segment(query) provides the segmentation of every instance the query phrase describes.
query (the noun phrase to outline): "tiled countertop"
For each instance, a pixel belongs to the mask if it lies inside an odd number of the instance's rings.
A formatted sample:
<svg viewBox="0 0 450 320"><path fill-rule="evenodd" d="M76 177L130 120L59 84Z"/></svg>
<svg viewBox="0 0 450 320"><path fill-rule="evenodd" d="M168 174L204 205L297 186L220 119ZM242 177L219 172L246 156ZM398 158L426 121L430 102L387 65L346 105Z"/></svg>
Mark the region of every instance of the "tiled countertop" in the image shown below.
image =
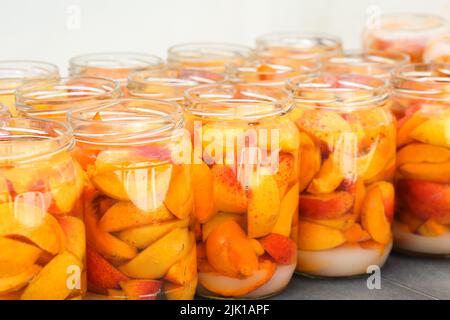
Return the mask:
<svg viewBox="0 0 450 320"><path fill-rule="evenodd" d="M408 257L397 254L392 254L385 266L381 271L381 289L368 290L367 285L367 277L354 278L350 279L312 279L300 276L295 276L286 290L281 294L271 299L297 299L302 300L325 299L367 299L371 300L380 299L450 299L450 259L444 260Z"/></svg>

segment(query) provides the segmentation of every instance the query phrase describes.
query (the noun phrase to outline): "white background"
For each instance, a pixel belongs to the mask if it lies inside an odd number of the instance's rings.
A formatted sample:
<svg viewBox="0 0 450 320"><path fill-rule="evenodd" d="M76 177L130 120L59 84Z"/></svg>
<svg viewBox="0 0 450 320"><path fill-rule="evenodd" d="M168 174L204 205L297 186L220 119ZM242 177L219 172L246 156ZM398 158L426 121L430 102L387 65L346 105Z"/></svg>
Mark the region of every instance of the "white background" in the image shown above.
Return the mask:
<svg viewBox="0 0 450 320"><path fill-rule="evenodd" d="M168 46L182 42L199 41L222 41L253 45L255 36L274 31L290 31L294 30L317 31L336 34L343 37L345 48L359 48L361 31L369 17L376 9L382 13L405 12L435 13L450 18L450 0L444 0L192 0L0 0L0 59L35 59L53 62L59 65L63 74L66 73L68 59L74 55L91 52L119 50L153 53L164 57Z"/></svg>

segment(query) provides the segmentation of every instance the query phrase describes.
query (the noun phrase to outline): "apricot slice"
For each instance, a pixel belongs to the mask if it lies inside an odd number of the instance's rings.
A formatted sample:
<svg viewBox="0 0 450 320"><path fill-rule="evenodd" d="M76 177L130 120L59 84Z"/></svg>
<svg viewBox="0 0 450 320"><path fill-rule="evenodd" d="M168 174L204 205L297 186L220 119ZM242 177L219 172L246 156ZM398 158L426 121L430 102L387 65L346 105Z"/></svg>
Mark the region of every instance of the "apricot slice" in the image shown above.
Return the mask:
<svg viewBox="0 0 450 320"><path fill-rule="evenodd" d="M154 210L150 211L143 211L130 202L124 201L120 201L115 204L109 209L106 212L99 221L99 226L101 230L109 232L115 232L134 227L152 223L163 222L173 219L174 217L167 209L164 205L162 205Z"/></svg>
<svg viewBox="0 0 450 320"><path fill-rule="evenodd" d="M442 118L431 119L424 122L415 128L410 134L411 137L415 139L425 143L443 147L450 148L450 116L445 116Z"/></svg>
<svg viewBox="0 0 450 320"><path fill-rule="evenodd" d="M335 229L325 226L301 220L298 225L298 249L302 250L306 250L315 251L324 250L334 248L344 243L345 243L346 239L343 233L339 230Z"/></svg>
<svg viewBox="0 0 450 320"><path fill-rule="evenodd" d="M366 241L371 239L371 237L367 231L363 230L360 224L356 223L354 223L350 228L345 231L345 238L350 242L357 242Z"/></svg>
<svg viewBox="0 0 450 320"><path fill-rule="evenodd" d="M187 166L181 166L177 167L174 167L169 187L164 202L170 212L180 219L186 218L192 213L193 207L193 196L192 192L190 176L190 172Z"/></svg>
<svg viewBox="0 0 450 320"><path fill-rule="evenodd" d="M218 211L234 213L245 213L247 210L247 197L244 189L237 179L237 175L231 167L223 165L215 165L210 169L213 176L214 188L214 202Z"/></svg>
<svg viewBox="0 0 450 320"><path fill-rule="evenodd" d="M215 204L214 199L214 189L213 176L208 166L202 161L200 164L193 164L191 170L192 182L194 197L194 215L199 222L203 224L209 220L216 212Z"/></svg>
<svg viewBox="0 0 450 320"><path fill-rule="evenodd" d="M289 238L285 236L276 233L272 233L267 236L261 239L260 242L265 250L278 264L285 265L289 265L294 263L297 259L297 251L296 244Z"/></svg>
<svg viewBox="0 0 450 320"><path fill-rule="evenodd" d="M354 203L352 213L353 211L353 216L355 220L360 216L361 210L366 194L366 188L362 179L358 179L355 184Z"/></svg>
<svg viewBox="0 0 450 320"><path fill-rule="evenodd" d="M362 224L365 230L367 230L373 239L377 242L384 245L389 243L391 240L391 227L388 218L385 213L385 209L383 200L383 196L380 188L373 188L368 190L366 198L363 204L361 218Z"/></svg>
<svg viewBox="0 0 450 320"><path fill-rule="evenodd" d="M299 211L300 217L315 219L335 219L340 217L347 213L352 208L354 201L352 194L348 192L344 192L340 191L322 195L301 195L299 202Z"/></svg>
<svg viewBox="0 0 450 320"><path fill-rule="evenodd" d="M120 200L128 200L128 196L120 179L120 171L116 172L112 172L96 173L90 177L96 188L100 190L104 194L115 199Z"/></svg>
<svg viewBox="0 0 450 320"><path fill-rule="evenodd" d="M248 276L258 269L258 258L249 240L246 236L242 228L234 220L227 220L216 226L209 235L206 242L206 252L208 261L214 269L223 274L233 277L244 276Z"/></svg>
<svg viewBox="0 0 450 320"><path fill-rule="evenodd" d="M366 181L370 180L384 170L389 162L395 155L395 140L389 136L379 139L378 143L372 157L370 158L368 168L363 172L358 173L362 179Z"/></svg>
<svg viewBox="0 0 450 320"><path fill-rule="evenodd" d="M298 206L299 202L299 191L300 193L299 183L297 183L292 187L290 188L283 198L280 205L280 212L277 220L271 232L273 233L277 233L284 236L288 237L291 231L292 224L293 218L297 213Z"/></svg>
<svg viewBox="0 0 450 320"><path fill-rule="evenodd" d="M65 300L77 287L71 288L70 283L71 285L70 277L77 277L71 274L70 269L76 267L80 272L83 268L82 262L75 257L75 256L68 252L63 252L56 256L45 266L42 269L36 277L32 280L23 293L21 298L24 300Z"/></svg>
<svg viewBox="0 0 450 320"><path fill-rule="evenodd" d="M199 284L209 291L224 297L237 297L244 296L265 284L271 279L276 270L276 264L268 259L262 259L259 263L257 270L250 276L243 278L236 278L213 272L199 272Z"/></svg>
<svg viewBox="0 0 450 320"><path fill-rule="evenodd" d="M41 271L42 267L38 265L31 265L31 266L20 272L14 275L9 276L0 278L0 295L9 294L23 288Z"/></svg>
<svg viewBox="0 0 450 320"><path fill-rule="evenodd" d="M123 274L98 253L94 250L88 246L86 252L87 253L86 260L86 264L88 272L87 276L89 284L101 290L108 289L120 289L120 282L129 280L129 278Z"/></svg>
<svg viewBox="0 0 450 320"><path fill-rule="evenodd" d="M434 220L433 219L429 219L417 229L418 234L425 236L432 237L436 237L440 236L444 234L448 231L446 227L443 225L438 223Z"/></svg>
<svg viewBox="0 0 450 320"><path fill-rule="evenodd" d="M322 165L318 173L315 175L308 188L307 191L313 194L325 194L333 192L341 183L344 179L343 168L339 163L339 161L336 161L334 155L330 155L327 159L323 161Z"/></svg>
<svg viewBox="0 0 450 320"><path fill-rule="evenodd" d="M240 225L243 229L245 225L245 220L243 216L239 214L229 213L219 213L209 221L203 225L202 226L202 239L204 243L207 239L209 235L217 226L226 221L230 220L234 221Z"/></svg>
<svg viewBox="0 0 450 320"><path fill-rule="evenodd" d="M250 189L248 193L247 231L250 238L258 238L266 235L270 233L274 227L279 217L281 202L277 183L273 175L263 175L254 174L250 180Z"/></svg>
<svg viewBox="0 0 450 320"><path fill-rule="evenodd" d="M426 180L439 183L450 183L450 161L440 163L407 163L402 165L398 168L399 172L404 178L409 179Z"/></svg>
<svg viewBox="0 0 450 320"><path fill-rule="evenodd" d="M62 172L57 175L50 176L49 180L49 184L50 190L54 200L58 213L69 213L74 207L76 202L80 196L82 192L84 184L84 173L82 168L76 161L72 161L65 170L71 172Z"/></svg>
<svg viewBox="0 0 450 320"><path fill-rule="evenodd" d="M119 238L130 245L139 249L144 249L168 233L176 228L183 228L188 227L189 223L189 219L180 220L176 219L170 221L159 223L151 224L139 227L130 228L119 232L118 235Z"/></svg>
<svg viewBox="0 0 450 320"><path fill-rule="evenodd" d="M15 240L6 238L0 238L0 278L2 277L14 275L20 273L29 268L36 262L40 255L42 250L32 245Z"/></svg>
<svg viewBox="0 0 450 320"><path fill-rule="evenodd" d="M306 133L302 132L300 134L300 152L299 150L300 158L300 168L299 170L300 174L299 179L300 187L300 192L302 192L306 189L313 178L319 171L321 166L321 153L319 148L315 146L314 142L312 140Z"/></svg>
<svg viewBox="0 0 450 320"><path fill-rule="evenodd" d="M162 285L162 281L154 280L130 280L126 281L122 281L120 284L128 300L156 300L159 293L160 293Z"/></svg>
<svg viewBox="0 0 450 320"><path fill-rule="evenodd" d="M397 131L397 147L402 147L402 146L411 142L415 140L410 136L410 135L412 131L426 121L425 117L419 114L416 113L411 115L406 116L402 122L400 124Z"/></svg>
<svg viewBox="0 0 450 320"><path fill-rule="evenodd" d="M85 256L86 238L86 232L84 224L81 219L71 216L58 216L57 219L65 235L64 240L64 248L74 255L80 260L83 261Z"/></svg>
<svg viewBox="0 0 450 320"><path fill-rule="evenodd" d="M166 274L170 267L189 253L190 249L194 242L193 236L187 228L176 228L141 252L133 259L125 264L119 267L119 270L129 277L147 279L158 279L162 277Z"/></svg>
<svg viewBox="0 0 450 320"><path fill-rule="evenodd" d="M446 148L422 143L412 143L400 149L397 153L397 160L396 164L398 168L399 167L405 164L410 163L420 163L424 162L429 163L444 163L450 161L450 150Z"/></svg>
<svg viewBox="0 0 450 320"><path fill-rule="evenodd" d="M179 285L184 285L193 280L197 275L197 264L196 247L194 244L191 249L187 255L170 267L167 273L164 278L166 280Z"/></svg>
<svg viewBox="0 0 450 320"><path fill-rule="evenodd" d="M179 286L175 284L168 282L164 283L163 290L165 293L167 299L172 300L191 300L193 299L195 294L198 281L198 276L195 276L195 278L183 286Z"/></svg>
<svg viewBox="0 0 450 320"><path fill-rule="evenodd" d="M279 158L278 169L274 175L276 181L279 189L280 197L283 197L289 184L295 179L295 172L298 170L295 167L295 160L293 155L285 153L280 153Z"/></svg>

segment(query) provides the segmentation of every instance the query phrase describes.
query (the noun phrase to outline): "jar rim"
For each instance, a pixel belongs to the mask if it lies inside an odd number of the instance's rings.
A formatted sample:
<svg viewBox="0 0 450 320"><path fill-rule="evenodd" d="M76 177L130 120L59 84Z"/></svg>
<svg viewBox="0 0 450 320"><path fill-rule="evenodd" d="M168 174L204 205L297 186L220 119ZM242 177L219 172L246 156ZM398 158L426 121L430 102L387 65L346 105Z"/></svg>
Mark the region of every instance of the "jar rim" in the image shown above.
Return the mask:
<svg viewBox="0 0 450 320"><path fill-rule="evenodd" d="M72 57L69 61L70 67L82 67L84 68L95 67L107 69L126 69L137 70L148 67L152 67L163 66L164 62L163 59L155 55L133 52L111 51L113 52L100 52L83 54ZM103 60L106 62L112 62L112 64L106 65L98 64L99 60Z"/></svg>
<svg viewBox="0 0 450 320"><path fill-rule="evenodd" d="M398 31L399 32L411 32L424 31L438 29L442 27L448 27L448 23L446 19L441 16L433 14L423 13L415 13L400 12L396 13L392 13L381 16L380 24L381 24L379 29L392 32ZM417 23L420 22L423 24L430 19L432 20L433 24L421 26ZM397 24L390 26L386 26L387 23L391 23L396 21L397 20ZM398 24L398 19L401 19L403 23L403 27Z"/></svg>

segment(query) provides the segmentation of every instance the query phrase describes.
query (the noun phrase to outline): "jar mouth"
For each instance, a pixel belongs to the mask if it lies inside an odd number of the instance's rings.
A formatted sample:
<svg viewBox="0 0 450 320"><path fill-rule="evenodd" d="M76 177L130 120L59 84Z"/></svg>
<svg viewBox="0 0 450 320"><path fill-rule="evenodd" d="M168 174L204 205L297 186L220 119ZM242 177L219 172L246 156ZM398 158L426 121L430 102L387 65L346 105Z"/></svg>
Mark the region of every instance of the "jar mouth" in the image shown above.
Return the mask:
<svg viewBox="0 0 450 320"><path fill-rule="evenodd" d="M408 96L424 100L450 100L450 64L441 63L429 64L423 63L421 64L412 64L401 67L397 69L393 72L392 80L393 90L396 95Z"/></svg>
<svg viewBox="0 0 450 320"><path fill-rule="evenodd" d="M60 114L65 115L69 109L70 109L93 100L98 100L116 98L121 95L121 91L119 82L112 79L99 77L74 76L72 77L63 78L52 80L32 80L25 83L16 90L16 105L18 110L26 114L36 116L56 115Z"/></svg>
<svg viewBox="0 0 450 320"><path fill-rule="evenodd" d="M427 31L449 26L444 18L437 15L426 14L404 13L393 13L395 14L382 15L380 23L381 21L380 29L385 31L394 32L410 32Z"/></svg>
<svg viewBox="0 0 450 320"><path fill-rule="evenodd" d="M25 81L35 79L55 79L59 78L59 70L57 66L53 64L45 62L28 60L11 60L7 61L0 61L0 94L4 94L13 93L17 87L18 87Z"/></svg>
<svg viewBox="0 0 450 320"><path fill-rule="evenodd" d="M19 163L25 163L53 156L63 151L72 149L74 142L72 129L65 124L57 121L42 119L20 118L6 118L0 119L0 166L10 166Z"/></svg>
<svg viewBox="0 0 450 320"><path fill-rule="evenodd" d="M370 107L374 105L379 105L386 102L389 97L389 84L386 80L374 77L354 74L340 74L325 73L315 76L302 76L291 79L287 84L288 88L292 93L296 102L307 105L311 105L315 108L334 109L348 109L366 107Z"/></svg>
<svg viewBox="0 0 450 320"><path fill-rule="evenodd" d="M185 101L186 99L185 111L195 116L219 118L225 120L253 120L285 114L293 108L293 103L290 94L285 90L277 88L243 84L224 84L220 85L204 85L195 87L185 91Z"/></svg>
<svg viewBox="0 0 450 320"><path fill-rule="evenodd" d="M169 140L181 135L184 123L180 106L175 103L162 100L150 99L140 99L131 98L127 99L116 99L91 102L83 107L69 111L68 116L69 122L73 128L75 139L80 142L98 145L123 146L149 144L147 143Z"/></svg>

